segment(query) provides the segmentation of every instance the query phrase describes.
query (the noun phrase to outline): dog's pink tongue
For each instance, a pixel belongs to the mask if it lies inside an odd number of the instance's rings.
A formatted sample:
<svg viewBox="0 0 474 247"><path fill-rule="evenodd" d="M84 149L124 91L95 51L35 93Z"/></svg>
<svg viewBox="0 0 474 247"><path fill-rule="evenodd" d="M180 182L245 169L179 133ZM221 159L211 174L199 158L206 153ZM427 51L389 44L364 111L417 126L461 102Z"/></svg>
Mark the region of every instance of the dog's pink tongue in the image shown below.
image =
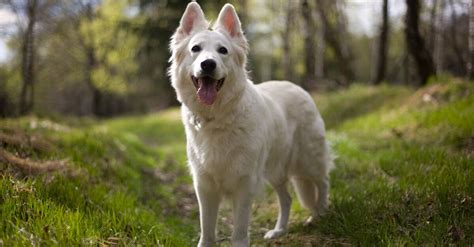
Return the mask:
<svg viewBox="0 0 474 247"><path fill-rule="evenodd" d="M214 80L209 80L199 79L199 88L197 92L198 97L200 101L204 104L208 105L212 105L214 102L216 98L217 94L216 85L216 81Z"/></svg>

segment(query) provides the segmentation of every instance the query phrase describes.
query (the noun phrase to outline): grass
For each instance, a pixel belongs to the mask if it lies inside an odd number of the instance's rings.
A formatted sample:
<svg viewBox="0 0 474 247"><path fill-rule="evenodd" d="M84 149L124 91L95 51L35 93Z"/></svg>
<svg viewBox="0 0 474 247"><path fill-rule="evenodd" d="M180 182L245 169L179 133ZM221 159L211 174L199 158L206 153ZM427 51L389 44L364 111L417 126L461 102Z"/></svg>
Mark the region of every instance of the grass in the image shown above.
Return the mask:
<svg viewBox="0 0 474 247"><path fill-rule="evenodd" d="M196 228L184 219L185 214L195 219L196 211L193 206L186 205L194 203L190 181L186 170L182 128L175 114L176 110L171 112L137 118L124 118L102 122L84 123L85 127L73 127L51 122L45 119L25 118L2 121L3 132L20 131L47 139L56 146L53 151L45 153L38 152L26 144L21 146L5 144L5 148L13 153L36 160L67 159L69 166L68 170L34 176L28 176L11 164L2 164L0 208L2 217L0 238L5 246L46 245L94 245L120 243L120 245L145 245L182 246L194 241ZM174 176L163 176L168 173ZM183 204L181 198L188 204Z"/></svg>
<svg viewBox="0 0 474 247"><path fill-rule="evenodd" d="M357 85L343 91L313 95L328 127L328 136L338 157L336 167L331 174L331 201L329 212L311 227L301 224L309 214L294 199L288 234L276 240L266 241L262 239L265 231L273 226L278 210L275 195L267 189L254 206L251 231L252 243L256 245L281 245L285 246L322 245L470 245L474 244L474 84L450 78L447 82L437 81L419 90L388 85L376 87ZM156 114L99 121L87 119L52 119L30 117L0 120L0 134L11 137L25 137L17 141L0 137L1 148L26 162L35 161L34 165L57 161L65 162L65 168L34 174L0 158L1 170L0 193L0 245L9 246L42 245L136 245L187 246L196 244L199 231L197 206L186 164L184 135L178 109L172 109ZM232 220L229 207L224 207L219 218L219 244L228 246Z"/></svg>

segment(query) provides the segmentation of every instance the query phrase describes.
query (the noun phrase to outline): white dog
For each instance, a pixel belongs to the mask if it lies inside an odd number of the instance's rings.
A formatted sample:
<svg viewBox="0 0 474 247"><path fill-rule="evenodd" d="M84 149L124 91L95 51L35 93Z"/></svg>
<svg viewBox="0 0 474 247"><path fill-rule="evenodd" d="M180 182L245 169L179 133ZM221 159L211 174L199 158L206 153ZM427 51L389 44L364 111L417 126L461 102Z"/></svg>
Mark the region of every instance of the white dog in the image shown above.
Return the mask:
<svg viewBox="0 0 474 247"><path fill-rule="evenodd" d="M321 215L327 206L329 185L328 176L332 163L329 147L326 141L324 123L310 95L298 86L289 82L273 81L255 85L249 80L245 67L246 63L247 43L242 31L240 22L232 5L227 4L223 7L215 24L211 29L199 5L195 2L190 2L183 15L178 28L172 38L170 46L172 54L169 73L179 101L182 103L182 116L187 138L187 154L199 203L201 231L199 246L212 246L215 240L216 222L220 202L225 197L230 199L233 209L233 221L232 246L249 246L248 230L253 197L260 186L266 181L275 189L278 195L280 210L275 228L265 234L265 238L273 238L282 235L286 230L291 203L291 199L287 189L287 182L291 179L302 205L310 210L313 218Z"/></svg>

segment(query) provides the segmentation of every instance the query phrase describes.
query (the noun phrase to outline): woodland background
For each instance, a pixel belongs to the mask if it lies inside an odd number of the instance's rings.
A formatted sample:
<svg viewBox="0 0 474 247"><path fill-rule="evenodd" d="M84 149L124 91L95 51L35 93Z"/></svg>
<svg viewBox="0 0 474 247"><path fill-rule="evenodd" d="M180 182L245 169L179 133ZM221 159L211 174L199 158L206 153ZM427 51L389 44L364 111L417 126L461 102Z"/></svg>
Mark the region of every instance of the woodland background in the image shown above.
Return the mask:
<svg viewBox="0 0 474 247"><path fill-rule="evenodd" d="M0 35L6 43L8 53L0 64L0 116L16 116L31 113L105 117L128 113L140 113L154 111L178 104L166 73L169 55L168 42L188 1L132 0L1 0L0 9L4 16L0 26ZM469 29L470 24L474 23L471 3L466 0L411 0L355 1L345 0L284 1L274 0L262 1L243 0L231 1L238 10L251 50L248 68L255 83L273 79L291 80L309 90L338 90L356 82L371 84L388 83L418 86L426 84L431 77L449 75L471 78L472 74L474 28ZM225 1L204 1L199 1L210 20L214 19ZM348 21L348 17L367 18L363 15L372 15L369 31L360 32L358 27Z"/></svg>

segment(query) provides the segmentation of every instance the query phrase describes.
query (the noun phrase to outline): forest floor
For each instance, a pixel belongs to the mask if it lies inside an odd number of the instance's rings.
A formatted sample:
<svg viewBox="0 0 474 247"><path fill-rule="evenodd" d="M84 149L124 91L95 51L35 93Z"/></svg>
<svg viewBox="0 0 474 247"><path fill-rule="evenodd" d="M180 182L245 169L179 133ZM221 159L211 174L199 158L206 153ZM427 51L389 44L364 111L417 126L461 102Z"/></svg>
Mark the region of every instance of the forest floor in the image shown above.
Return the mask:
<svg viewBox="0 0 474 247"><path fill-rule="evenodd" d="M330 206L328 213L312 226L304 226L303 221L309 214L293 199L288 235L275 240L263 241L263 234L274 225L278 210L275 194L266 188L253 208L251 234L252 243L259 246L384 245L473 245L474 239L474 85L460 80L450 79L433 83L421 89L387 85L378 87L355 85L346 90L313 95L325 119L329 138L337 155L336 167L331 174ZM51 245L69 246L86 245L115 246L134 245L189 246L197 243L199 233L198 210L186 162L185 149L185 138L178 108L143 116L132 116L100 121L84 118L44 117L28 117L0 120L0 246ZM228 246L232 222L229 206L224 206L219 218L219 244Z"/></svg>

